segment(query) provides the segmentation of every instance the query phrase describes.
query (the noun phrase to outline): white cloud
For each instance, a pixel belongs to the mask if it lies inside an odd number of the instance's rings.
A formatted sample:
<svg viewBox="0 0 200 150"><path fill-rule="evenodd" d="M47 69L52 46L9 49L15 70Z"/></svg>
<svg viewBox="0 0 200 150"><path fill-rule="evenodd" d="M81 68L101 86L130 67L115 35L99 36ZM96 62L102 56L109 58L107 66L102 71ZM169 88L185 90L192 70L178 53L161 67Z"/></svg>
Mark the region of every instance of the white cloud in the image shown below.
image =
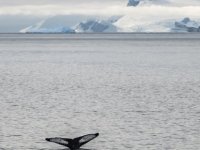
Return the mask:
<svg viewBox="0 0 200 150"><path fill-rule="evenodd" d="M25 5L72 5L87 4L93 4L91 3L98 4L102 4L106 5L110 4L111 5L120 4L122 5L127 3L129 1L127 0L31 0L33 1L27 0L0 0L0 6L8 6ZM140 0L143 1L160 2L165 1L169 1L171 3L178 5L200 5L200 0Z"/></svg>
<svg viewBox="0 0 200 150"><path fill-rule="evenodd" d="M198 10L200 7L200 0L145 0L141 0L150 5L144 5L144 7L128 8L126 6L128 0L90 0L36 0L32 1L22 0L0 0L0 15L23 15L42 16L46 16L72 14L95 15L107 15L107 16L116 14L117 15L122 14L133 13L137 13L139 17L147 17L153 15L157 15L158 17L161 15L167 16L172 14L172 16L176 15L180 13L184 14L197 15L192 13L200 12ZM151 6L152 2L154 4L160 4L160 6L156 5ZM163 2L165 2L163 6Z"/></svg>
<svg viewBox="0 0 200 150"><path fill-rule="evenodd" d="M75 14L85 14L89 15L100 14L107 14L109 13L102 11L110 8L106 8L103 6L94 6L86 5L88 6L82 5L74 7L69 6L53 5L42 5L38 6L30 5L26 5L24 6L12 6L0 7L0 15L28 15L39 16L58 15Z"/></svg>
<svg viewBox="0 0 200 150"><path fill-rule="evenodd" d="M34 1L26 0L0 0L0 6L11 6L34 5L38 5L36 6L43 5L63 5L67 6L67 5L71 6L74 5L72 6L83 5L81 4L86 5L90 4L103 5L101 4L107 5L124 4L128 3L127 2L126 0L106 0L102 1L96 0L32 0Z"/></svg>
<svg viewBox="0 0 200 150"><path fill-rule="evenodd" d="M137 20L141 20L150 18L151 20L159 18L160 19L165 18L178 17L177 18L186 16L196 18L200 18L200 6L186 6L182 7L174 6L159 6L155 5L147 6L133 7L117 6L119 5L111 6L96 6L88 5L84 7L83 6L85 5L74 7L69 7L57 5L45 5L39 6L27 5L25 6L11 6L1 7L0 10L0 15L23 15L44 16L65 15L73 14L90 15L102 15L106 16L119 15L128 15L132 16L133 19Z"/></svg>

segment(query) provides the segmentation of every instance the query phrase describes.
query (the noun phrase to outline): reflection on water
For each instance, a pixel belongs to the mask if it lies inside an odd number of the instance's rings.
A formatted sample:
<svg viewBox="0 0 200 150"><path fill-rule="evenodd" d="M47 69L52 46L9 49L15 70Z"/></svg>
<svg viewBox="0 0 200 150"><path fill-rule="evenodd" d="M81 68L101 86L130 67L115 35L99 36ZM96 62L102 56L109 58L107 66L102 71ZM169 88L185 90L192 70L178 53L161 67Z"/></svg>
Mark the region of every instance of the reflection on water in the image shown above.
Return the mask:
<svg viewBox="0 0 200 150"><path fill-rule="evenodd" d="M99 132L101 136L89 143L84 147L99 150L119 150L123 149L130 150L197 150L200 146L200 100L200 53L199 49L200 45L200 35L196 34L111 34L101 35L95 34L77 35L10 35L0 35L0 149L4 150L52 150L63 149L63 147L55 144L46 142L45 137L76 137L83 134Z"/></svg>

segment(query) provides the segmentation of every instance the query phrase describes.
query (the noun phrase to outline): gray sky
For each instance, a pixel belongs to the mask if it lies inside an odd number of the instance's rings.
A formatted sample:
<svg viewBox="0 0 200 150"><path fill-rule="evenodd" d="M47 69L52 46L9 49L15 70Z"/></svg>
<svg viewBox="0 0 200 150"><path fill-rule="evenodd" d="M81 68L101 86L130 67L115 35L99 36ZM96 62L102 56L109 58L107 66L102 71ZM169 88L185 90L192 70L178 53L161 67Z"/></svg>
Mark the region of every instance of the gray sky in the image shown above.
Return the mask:
<svg viewBox="0 0 200 150"><path fill-rule="evenodd" d="M40 16L46 15L50 15L78 13L78 14L82 13L86 13L91 14L95 12L101 11L106 7L125 6L126 6L128 0L104 0L106 1L100 0L31 0L33 1L27 0L0 0L0 15L13 15L17 14L26 15L42 15Z"/></svg>
<svg viewBox="0 0 200 150"><path fill-rule="evenodd" d="M11 6L28 5L79 5L92 4L111 5L122 4L126 4L128 0L31 0L33 1L27 0L0 0L0 7L5 6ZM167 0L168 1L174 3L181 5L200 5L200 0ZM166 0L143 0L146 1L166 1Z"/></svg>
<svg viewBox="0 0 200 150"><path fill-rule="evenodd" d="M126 4L128 0L31 0L33 1L27 0L0 0L0 6L5 6L22 5L49 5L54 4L58 5L61 4L72 5L70 4L78 5L82 3L83 5L83 3L87 4L91 3L106 4L115 4L124 3ZM200 0L167 0L175 3L183 4L187 5L196 4L200 4ZM150 1L162 1L164 0L148 0Z"/></svg>
<svg viewBox="0 0 200 150"><path fill-rule="evenodd" d="M26 5L64 5L62 4L67 5L72 5L89 4L93 3L100 4L105 4L105 5L109 4L113 4L116 5L114 4L125 3L126 5L127 1L128 0L103 0L105 1L101 0L31 0L33 1L27 0L0 0L0 6L9 6Z"/></svg>
<svg viewBox="0 0 200 150"><path fill-rule="evenodd" d="M132 8L132 11L126 7L128 0L31 0L33 1L27 0L0 0L0 16L5 15L19 15L44 16L67 15L75 14L88 15L108 15L106 16L115 15L123 15L129 13L136 13L140 15L147 15L145 10L150 11L147 13L155 13L152 15L160 15L159 10L163 14L171 13L185 13L190 14L198 12L193 10L200 9L200 0L140 0L145 2L145 7L139 8ZM167 4L163 5L163 2L167 2ZM157 5L157 7L152 7L152 3L153 6ZM165 8L159 8L163 6ZM164 9L167 12L163 12ZM141 13L145 12L145 14ZM193 14L196 15L198 14Z"/></svg>
<svg viewBox="0 0 200 150"><path fill-rule="evenodd" d="M92 13L106 14L121 13L118 11L122 11L122 7L126 7L128 0L31 0L33 1L27 0L0 0L0 15L14 15L18 14L27 15L37 15L35 16L41 15L39 16L47 15L68 14L94 14ZM172 5L176 7L189 6L200 6L200 0L140 0L143 1L154 2L159 2L168 1L170 5Z"/></svg>

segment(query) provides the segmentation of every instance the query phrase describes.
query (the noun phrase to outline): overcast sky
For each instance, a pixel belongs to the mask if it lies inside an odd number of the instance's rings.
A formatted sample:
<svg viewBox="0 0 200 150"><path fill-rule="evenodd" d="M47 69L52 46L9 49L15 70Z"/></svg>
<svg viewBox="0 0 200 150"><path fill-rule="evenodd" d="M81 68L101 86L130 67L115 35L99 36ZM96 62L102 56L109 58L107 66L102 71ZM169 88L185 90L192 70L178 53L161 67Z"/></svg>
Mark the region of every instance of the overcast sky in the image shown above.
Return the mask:
<svg viewBox="0 0 200 150"><path fill-rule="evenodd" d="M88 3L90 3L96 2L102 3L102 2L104 0L99 1L101 0L31 0L33 1L27 0L0 0L0 4L1 6L12 5L42 5L57 4L67 4L65 5L72 4ZM105 0L103 3L110 3L122 2L126 2L126 0Z"/></svg>
<svg viewBox="0 0 200 150"><path fill-rule="evenodd" d="M65 15L75 14L90 15L123 15L130 12L130 11L131 10L126 7L128 0L31 0L33 1L27 0L0 0L0 16L3 15L23 15L42 16ZM162 11L162 9L166 11L166 13L173 12L181 11L185 12L189 14L196 13L196 10L194 13L194 10L200 9L200 0L140 0L143 1L147 1L151 3L152 1L154 4L158 4L160 3L161 5L157 7L153 7L156 5L149 5L145 6L145 8L137 8L133 11L137 11L139 14L148 9L149 12L154 12L154 13L159 15L158 11ZM168 3L163 6L162 3L167 1ZM160 7L164 7L165 8L160 8Z"/></svg>
<svg viewBox="0 0 200 150"><path fill-rule="evenodd" d="M0 0L0 6L9 6L26 5L59 5L72 5L89 4L94 3L104 5L111 4L115 5L116 4L126 4L128 0L31 0L33 1L27 0ZM200 0L168 0L167 1L180 4L185 5L194 5L199 4L200 6ZM150 1L166 1L166 0L148 0Z"/></svg>
<svg viewBox="0 0 200 150"><path fill-rule="evenodd" d="M29 15L42 16L68 14L81 14L92 15L96 14L111 15L116 14L116 15L120 14L124 14L126 7L128 0L31 0L33 1L27 0L0 0L0 15ZM142 0L145 1L151 1L155 2L157 1L159 2L168 1L171 6L176 7L183 7L200 6L200 0ZM189 11L191 10L186 10Z"/></svg>

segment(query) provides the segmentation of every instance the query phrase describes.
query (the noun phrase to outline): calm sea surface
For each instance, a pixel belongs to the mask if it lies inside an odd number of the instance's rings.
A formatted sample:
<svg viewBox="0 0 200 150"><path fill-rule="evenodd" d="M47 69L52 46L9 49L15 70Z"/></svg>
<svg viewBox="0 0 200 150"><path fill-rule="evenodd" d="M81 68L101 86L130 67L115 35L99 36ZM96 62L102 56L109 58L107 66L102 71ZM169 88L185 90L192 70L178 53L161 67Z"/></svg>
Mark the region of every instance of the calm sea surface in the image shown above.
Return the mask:
<svg viewBox="0 0 200 150"><path fill-rule="evenodd" d="M56 150L64 148L56 144L45 142L45 137L66 137L71 138L90 133L100 132L100 137L89 143L84 147L99 150L196 150L200 149L200 34L94 34L46 35L30 34L26 35L20 34L0 34L0 150Z"/></svg>

